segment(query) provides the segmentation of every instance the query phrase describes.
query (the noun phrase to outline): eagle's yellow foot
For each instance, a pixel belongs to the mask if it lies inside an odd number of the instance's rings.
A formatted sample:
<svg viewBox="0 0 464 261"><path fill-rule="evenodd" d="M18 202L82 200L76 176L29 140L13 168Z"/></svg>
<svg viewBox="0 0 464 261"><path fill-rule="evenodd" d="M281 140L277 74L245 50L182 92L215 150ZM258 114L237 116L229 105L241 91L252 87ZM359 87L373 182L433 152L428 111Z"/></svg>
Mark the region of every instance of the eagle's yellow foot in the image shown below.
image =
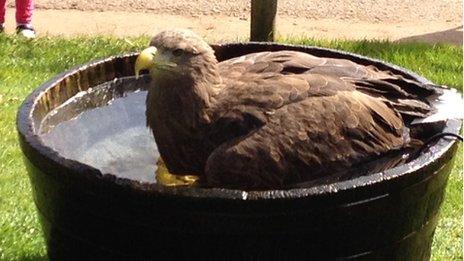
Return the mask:
<svg viewBox="0 0 464 261"><path fill-rule="evenodd" d="M155 176L156 180L157 183L166 186L192 186L196 185L199 179L199 177L195 175L175 175L170 173L167 168L163 160L160 158L157 163L157 168L155 172Z"/></svg>

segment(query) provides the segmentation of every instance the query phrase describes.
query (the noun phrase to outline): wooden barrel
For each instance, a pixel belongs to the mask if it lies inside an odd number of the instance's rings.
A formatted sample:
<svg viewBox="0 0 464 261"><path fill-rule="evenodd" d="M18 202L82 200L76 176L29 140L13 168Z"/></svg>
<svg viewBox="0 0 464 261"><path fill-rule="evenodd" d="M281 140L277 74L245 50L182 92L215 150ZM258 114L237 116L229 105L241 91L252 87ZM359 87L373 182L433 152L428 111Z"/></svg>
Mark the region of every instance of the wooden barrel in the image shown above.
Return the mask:
<svg viewBox="0 0 464 261"><path fill-rule="evenodd" d="M39 87L25 101L18 112L17 123L20 143L33 189L34 199L43 229L50 259L68 259L93 260L113 258L135 260L160 258L179 259L205 258L212 259L246 259L257 260L322 258L327 259L411 260L429 260L432 240L457 144L454 140L441 138L413 162L383 172L326 185L296 189L248 192L236 190L195 188L170 188L155 184L141 183L101 173L95 168L63 157L41 142L38 131L45 115L81 91L113 79L132 75L136 54L127 54L88 63L63 73ZM350 59L360 64L373 65L425 83L426 79L391 64L344 52L314 47L285 45L272 43L219 44L214 47L218 59L222 60L252 52L270 50L298 50L318 56ZM459 133L460 121L450 119L443 128L445 132Z"/></svg>

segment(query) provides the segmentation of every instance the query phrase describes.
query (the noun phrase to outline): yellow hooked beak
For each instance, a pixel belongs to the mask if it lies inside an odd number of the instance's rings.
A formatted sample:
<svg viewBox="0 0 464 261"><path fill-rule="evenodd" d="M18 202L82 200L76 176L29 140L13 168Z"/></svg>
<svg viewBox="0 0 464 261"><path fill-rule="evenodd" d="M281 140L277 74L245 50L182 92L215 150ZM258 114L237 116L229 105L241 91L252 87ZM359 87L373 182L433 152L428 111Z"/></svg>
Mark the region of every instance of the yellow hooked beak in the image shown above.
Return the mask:
<svg viewBox="0 0 464 261"><path fill-rule="evenodd" d="M157 53L157 49L155 47L151 46L142 51L137 58L135 64L135 74L136 78L138 78L141 70L149 70L155 65L155 61L154 60Z"/></svg>

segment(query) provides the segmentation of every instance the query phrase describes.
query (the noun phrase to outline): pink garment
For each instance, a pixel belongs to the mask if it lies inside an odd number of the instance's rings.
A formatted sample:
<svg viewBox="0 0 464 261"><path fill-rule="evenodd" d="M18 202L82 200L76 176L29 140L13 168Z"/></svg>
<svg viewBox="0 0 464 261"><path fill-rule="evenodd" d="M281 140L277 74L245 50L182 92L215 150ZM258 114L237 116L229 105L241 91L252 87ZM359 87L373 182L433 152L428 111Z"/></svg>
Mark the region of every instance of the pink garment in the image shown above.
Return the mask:
<svg viewBox="0 0 464 261"><path fill-rule="evenodd" d="M34 9L34 5L33 0L17 0L15 1L16 11L16 21L18 25L21 24L29 24L31 23L32 15ZM0 24L2 24L5 22L6 0L0 0Z"/></svg>

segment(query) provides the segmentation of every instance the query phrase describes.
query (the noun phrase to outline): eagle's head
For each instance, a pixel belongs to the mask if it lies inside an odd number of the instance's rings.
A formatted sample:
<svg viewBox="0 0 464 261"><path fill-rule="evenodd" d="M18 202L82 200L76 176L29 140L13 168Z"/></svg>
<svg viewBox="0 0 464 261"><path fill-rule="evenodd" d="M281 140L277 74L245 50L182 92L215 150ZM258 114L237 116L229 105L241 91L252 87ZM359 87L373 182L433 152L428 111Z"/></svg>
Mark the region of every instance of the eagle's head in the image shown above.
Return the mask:
<svg viewBox="0 0 464 261"><path fill-rule="evenodd" d="M177 77L184 75L189 75L197 73L206 73L209 71L214 71L217 63L213 49L200 37L191 31L187 30L175 29L177 30L168 30L160 32L151 39L149 47L141 52L136 61L135 66L135 73L137 77L141 70L149 70L151 74L154 78L166 76Z"/></svg>

